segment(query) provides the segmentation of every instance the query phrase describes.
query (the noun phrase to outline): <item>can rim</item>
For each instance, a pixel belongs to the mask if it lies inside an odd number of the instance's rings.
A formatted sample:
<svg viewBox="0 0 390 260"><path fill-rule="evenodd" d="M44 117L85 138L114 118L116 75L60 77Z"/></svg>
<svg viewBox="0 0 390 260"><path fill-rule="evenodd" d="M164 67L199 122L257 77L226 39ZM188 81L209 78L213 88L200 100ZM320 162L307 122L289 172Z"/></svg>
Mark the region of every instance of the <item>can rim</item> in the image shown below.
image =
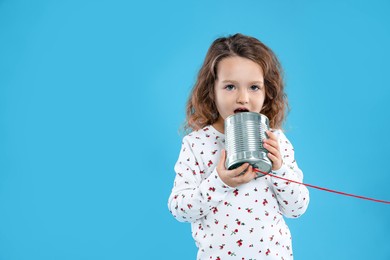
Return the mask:
<svg viewBox="0 0 390 260"><path fill-rule="evenodd" d="M225 120L225 124L228 123L230 123L232 121L239 121L244 118L252 116L255 116L259 118L259 121L264 123L267 125L269 125L269 118L263 114L254 112L242 112L228 116Z"/></svg>

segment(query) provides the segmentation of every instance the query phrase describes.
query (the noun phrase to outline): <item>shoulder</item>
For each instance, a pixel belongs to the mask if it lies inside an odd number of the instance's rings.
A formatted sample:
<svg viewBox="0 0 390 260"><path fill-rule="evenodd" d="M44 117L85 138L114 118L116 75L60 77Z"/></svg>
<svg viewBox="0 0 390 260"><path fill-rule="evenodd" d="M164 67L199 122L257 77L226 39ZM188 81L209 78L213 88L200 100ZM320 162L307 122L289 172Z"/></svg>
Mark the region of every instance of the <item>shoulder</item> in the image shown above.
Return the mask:
<svg viewBox="0 0 390 260"><path fill-rule="evenodd" d="M217 139L218 139L215 129L209 126L205 126L204 128L194 131L188 134L183 138L183 142L191 142L189 143L204 142L208 140Z"/></svg>
<svg viewBox="0 0 390 260"><path fill-rule="evenodd" d="M278 138L284 138L282 139L286 138L286 137L282 129L275 129L271 128L270 131L274 133Z"/></svg>
<svg viewBox="0 0 390 260"><path fill-rule="evenodd" d="M205 157L205 156L210 159L206 156L218 154L218 150L219 151L224 148L225 136L216 130L212 127L207 126L203 128L192 132L184 137L182 143L183 147L187 147L189 149L198 156Z"/></svg>
<svg viewBox="0 0 390 260"><path fill-rule="evenodd" d="M271 129L271 130L278 138L280 144L283 145L289 145L287 146L291 145L291 144L287 137L282 129Z"/></svg>

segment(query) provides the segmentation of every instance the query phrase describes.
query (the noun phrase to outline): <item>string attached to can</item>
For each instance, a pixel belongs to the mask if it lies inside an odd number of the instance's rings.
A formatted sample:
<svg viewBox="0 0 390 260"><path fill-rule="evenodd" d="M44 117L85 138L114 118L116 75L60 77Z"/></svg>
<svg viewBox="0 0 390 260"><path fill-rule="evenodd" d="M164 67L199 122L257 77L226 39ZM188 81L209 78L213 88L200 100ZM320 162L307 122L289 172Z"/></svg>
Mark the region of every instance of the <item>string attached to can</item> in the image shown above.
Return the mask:
<svg viewBox="0 0 390 260"><path fill-rule="evenodd" d="M260 177L268 175L282 180L317 189L342 195L386 204L390 204L390 201L380 200L356 195L321 187L292 180L271 174L272 163L267 156L267 150L262 146L263 140L267 138L265 132L270 129L269 127L269 119L263 114L251 112L244 112L234 114L226 118L224 124L226 136L226 149L227 155L226 164L226 168L230 170L238 167L246 162L252 165L255 172L260 173L264 175L257 175Z"/></svg>
<svg viewBox="0 0 390 260"><path fill-rule="evenodd" d="M360 199L372 201L380 203L389 204L390 204L390 201L380 200L372 198L356 195L343 192L317 186L292 180L278 176L275 175L270 173L263 172L256 168L254 168L252 169L256 172L262 173L260 174L266 175L279 179L289 182L295 183L301 185L321 190L338 194L346 196L348 196Z"/></svg>

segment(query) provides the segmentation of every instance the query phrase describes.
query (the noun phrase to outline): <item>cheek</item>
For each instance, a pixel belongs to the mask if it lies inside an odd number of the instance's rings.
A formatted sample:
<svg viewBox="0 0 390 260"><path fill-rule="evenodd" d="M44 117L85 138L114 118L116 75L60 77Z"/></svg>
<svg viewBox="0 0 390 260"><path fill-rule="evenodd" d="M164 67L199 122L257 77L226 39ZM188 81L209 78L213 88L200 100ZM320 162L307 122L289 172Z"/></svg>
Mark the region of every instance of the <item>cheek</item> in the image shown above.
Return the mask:
<svg viewBox="0 0 390 260"><path fill-rule="evenodd" d="M264 95L262 94L260 95L256 98L257 102L256 100L256 105L260 107L260 108L264 106L265 100Z"/></svg>
<svg viewBox="0 0 390 260"><path fill-rule="evenodd" d="M215 106L217 110L218 114L219 114L223 113L225 109L225 104L223 103L225 103L223 99L216 98L215 102Z"/></svg>
<svg viewBox="0 0 390 260"><path fill-rule="evenodd" d="M226 104L228 99L226 96L222 95L216 95L215 99L215 103L220 107L225 105L223 104Z"/></svg>

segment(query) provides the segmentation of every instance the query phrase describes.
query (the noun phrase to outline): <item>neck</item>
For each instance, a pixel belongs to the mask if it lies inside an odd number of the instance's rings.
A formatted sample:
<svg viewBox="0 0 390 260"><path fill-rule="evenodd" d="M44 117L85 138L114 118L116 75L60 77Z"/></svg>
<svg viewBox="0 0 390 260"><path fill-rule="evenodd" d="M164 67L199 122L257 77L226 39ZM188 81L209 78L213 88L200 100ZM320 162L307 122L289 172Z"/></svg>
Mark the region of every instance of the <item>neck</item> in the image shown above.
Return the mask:
<svg viewBox="0 0 390 260"><path fill-rule="evenodd" d="M219 117L217 121L213 124L212 125L216 130L223 134L224 134L224 122L223 118Z"/></svg>

